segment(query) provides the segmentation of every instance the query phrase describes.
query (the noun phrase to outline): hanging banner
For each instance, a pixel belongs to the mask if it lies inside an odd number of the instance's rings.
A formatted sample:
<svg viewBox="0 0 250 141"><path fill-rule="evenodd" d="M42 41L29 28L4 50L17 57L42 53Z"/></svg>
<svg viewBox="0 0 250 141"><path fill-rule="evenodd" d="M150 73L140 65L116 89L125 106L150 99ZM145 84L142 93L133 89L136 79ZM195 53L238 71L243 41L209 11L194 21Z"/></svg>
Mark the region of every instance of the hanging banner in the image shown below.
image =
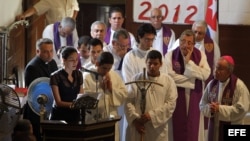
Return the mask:
<svg viewBox="0 0 250 141"><path fill-rule="evenodd" d="M194 21L199 20L204 20L205 16L207 0L133 0L133 18L134 22L138 22L140 23L145 22L149 22L150 17L150 13L153 8L160 8L162 11L163 19L163 23L180 24L192 24Z"/></svg>

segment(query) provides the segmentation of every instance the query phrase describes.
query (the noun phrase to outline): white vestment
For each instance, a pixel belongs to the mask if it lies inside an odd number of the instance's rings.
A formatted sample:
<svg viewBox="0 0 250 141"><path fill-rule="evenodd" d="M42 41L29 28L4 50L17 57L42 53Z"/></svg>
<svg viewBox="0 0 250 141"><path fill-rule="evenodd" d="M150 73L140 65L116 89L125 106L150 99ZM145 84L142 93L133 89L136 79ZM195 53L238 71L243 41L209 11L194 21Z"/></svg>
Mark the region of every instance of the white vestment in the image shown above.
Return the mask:
<svg viewBox="0 0 250 141"><path fill-rule="evenodd" d="M52 24L54 23L62 20L62 18L67 17L73 17L74 11L79 11L79 5L77 1L78 0L41 0L35 4L34 7L36 10L38 15L41 15L45 13L46 11L46 16L47 24Z"/></svg>
<svg viewBox="0 0 250 141"><path fill-rule="evenodd" d="M232 105L223 105L219 105L219 111L217 114L218 119L216 120L221 121L229 122L232 124L239 124L237 125L243 124L244 118L249 109L250 96L249 93L248 89L244 83L243 81L238 78L236 84L236 86L234 92L232 103ZM213 81L210 81L207 86L205 90L202 98L200 102L200 109L201 111L204 115L205 116L209 118L212 116L209 105L210 103L209 96L211 93L211 82ZM221 103L223 92L225 88L229 82L229 78L227 81L223 83L219 82L219 87L218 96L216 100L214 101L218 101L221 104ZM215 128L217 133L219 133L219 128ZM216 140L213 141L218 141L218 136L216 136Z"/></svg>
<svg viewBox="0 0 250 141"><path fill-rule="evenodd" d="M122 106L118 107L118 112L120 116L121 114L122 118L119 123L120 123L120 141L125 141L126 130L127 126L127 122L124 112L124 103ZM122 60L122 58L115 53L112 46L110 45L106 46L103 49L103 51L106 51L112 53L112 54L114 58L114 63L112 69L119 74L122 79L123 79L121 70L118 69L120 64Z"/></svg>
<svg viewBox="0 0 250 141"><path fill-rule="evenodd" d="M220 48L219 47L217 43L213 40L214 48L214 55L213 64L213 68L212 68L215 72L216 63L219 59L221 56ZM196 42L195 45L196 48L204 52L205 52L204 39L200 42ZM179 45L179 39L177 39L174 44L171 48L170 50L172 50L178 47Z"/></svg>
<svg viewBox="0 0 250 141"><path fill-rule="evenodd" d="M150 48L150 49L146 51L141 49L137 47L133 47L133 49L127 53L124 57L122 68L122 76L124 81L126 82L130 82L132 77L136 74L144 71L143 70L145 67L146 69L146 57L147 53L151 50L153 50L153 48ZM164 61L164 59L163 60L163 64L161 68L160 67L161 72L166 73L167 71ZM161 57L163 58L165 57Z"/></svg>
<svg viewBox="0 0 250 141"><path fill-rule="evenodd" d="M97 82L95 75L88 73L87 72L83 73L84 85L83 83L84 91L87 92L96 92L103 94L98 104L98 114L96 109L92 110L91 111L90 113L86 113L86 121L93 121L97 115L100 118L108 118L111 116L118 116L118 110L117 108L123 104L127 97L127 91L124 83L121 78L117 73L112 70L111 69L109 73L112 84L112 93L107 90L103 90L100 86L100 82L102 82L102 78L103 77L99 76ZM115 132L115 141L119 141L119 125L117 121ZM96 72L96 69L91 68L89 69Z"/></svg>
<svg viewBox="0 0 250 141"><path fill-rule="evenodd" d="M121 77L122 78L121 70L118 70L118 68L120 64L122 58L115 53L112 46L110 45L106 46L102 49L104 50L102 51L109 52L113 55L114 59L114 63L113 64L112 69L118 73Z"/></svg>
<svg viewBox="0 0 250 141"><path fill-rule="evenodd" d="M164 73L160 73L160 76L156 77L150 77L146 75L146 79L152 81L156 82L163 85L163 87L153 83L151 85L147 90L146 94L146 98L145 113L149 113L151 120L145 123L145 128L144 141L168 141L168 138L172 138L172 131L168 129L168 125L171 121L171 118L175 108L177 96L177 91L175 83L171 77ZM145 88L143 83L139 84L140 88L135 83L128 85L128 98L125 107L125 111L128 124L127 132L126 137L126 141L139 141L142 135L138 133L133 123L136 118L140 118L142 112L140 107L141 97L140 89ZM134 76L133 80L143 80L144 74L140 73Z"/></svg>
<svg viewBox="0 0 250 141"><path fill-rule="evenodd" d="M179 87L185 88L186 106L187 110L186 108L187 113L189 108L190 90L195 88L195 80L197 79L203 81L202 89L204 89L205 81L208 77L210 73L210 68L207 62L207 59L205 53L201 51L201 59L198 65L196 65L191 59L186 65L185 63L185 67L184 74L178 74L173 70L173 66L172 61L173 50L167 53L165 57L165 60L168 73L174 80L178 88ZM198 140L200 141L204 141L204 117L201 113L200 116L199 131L198 135L199 135Z"/></svg>
<svg viewBox="0 0 250 141"><path fill-rule="evenodd" d="M52 40L53 42L53 58L56 62L59 67L62 67L62 63L60 59L57 55L57 52L54 45L54 24L49 24L51 25L47 25L43 31L42 37L44 38L48 38ZM77 48L78 44L78 35L76 29L74 29L72 33L73 34L72 36L74 47ZM62 46L66 46L67 45L66 38L61 36L60 37L61 48Z"/></svg>
<svg viewBox="0 0 250 141"><path fill-rule="evenodd" d="M161 30L155 30L158 32L156 32L157 34L154 41L153 40L153 45L151 46L157 50L162 53L163 56L165 56L165 54L163 54L163 28L159 29ZM168 46L168 50L170 49L175 42L175 33L171 28L171 36L169 40Z"/></svg>
<svg viewBox="0 0 250 141"><path fill-rule="evenodd" d="M86 59L81 56L80 55L81 66L83 67L90 62L91 62L91 57L89 57Z"/></svg>

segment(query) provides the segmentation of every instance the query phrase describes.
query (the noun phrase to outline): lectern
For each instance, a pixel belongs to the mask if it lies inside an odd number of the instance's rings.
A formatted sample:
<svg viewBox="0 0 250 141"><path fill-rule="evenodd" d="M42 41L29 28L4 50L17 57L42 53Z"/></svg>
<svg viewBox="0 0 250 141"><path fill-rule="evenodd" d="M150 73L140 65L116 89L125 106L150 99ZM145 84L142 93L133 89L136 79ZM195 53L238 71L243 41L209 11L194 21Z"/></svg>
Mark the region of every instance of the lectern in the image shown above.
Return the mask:
<svg viewBox="0 0 250 141"><path fill-rule="evenodd" d="M97 121L90 123L79 124L67 123L63 121L51 120L45 120L41 121L40 125L42 130L43 138L44 141L114 141L115 139L115 123L121 119L121 117L114 117L116 118L108 119L101 119Z"/></svg>

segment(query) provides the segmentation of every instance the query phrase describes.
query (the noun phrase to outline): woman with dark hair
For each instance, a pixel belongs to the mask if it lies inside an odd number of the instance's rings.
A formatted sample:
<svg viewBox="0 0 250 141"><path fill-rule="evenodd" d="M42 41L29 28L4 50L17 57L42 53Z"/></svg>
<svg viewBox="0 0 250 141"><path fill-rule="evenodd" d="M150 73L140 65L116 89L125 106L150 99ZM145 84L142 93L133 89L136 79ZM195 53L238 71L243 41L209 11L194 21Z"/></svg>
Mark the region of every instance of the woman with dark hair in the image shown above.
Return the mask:
<svg viewBox="0 0 250 141"><path fill-rule="evenodd" d="M63 65L63 67L53 73L52 74L50 78L50 83L52 90L54 98L53 108L52 111L51 116L51 120L64 120L67 122L78 122L80 119L80 112L79 110L71 109L72 103L73 105L73 100L77 98L78 93L83 93L83 79L82 74L79 70L75 69L77 68L78 60L78 55L77 51L74 47L68 46L64 48L63 47L61 54L61 58Z"/></svg>

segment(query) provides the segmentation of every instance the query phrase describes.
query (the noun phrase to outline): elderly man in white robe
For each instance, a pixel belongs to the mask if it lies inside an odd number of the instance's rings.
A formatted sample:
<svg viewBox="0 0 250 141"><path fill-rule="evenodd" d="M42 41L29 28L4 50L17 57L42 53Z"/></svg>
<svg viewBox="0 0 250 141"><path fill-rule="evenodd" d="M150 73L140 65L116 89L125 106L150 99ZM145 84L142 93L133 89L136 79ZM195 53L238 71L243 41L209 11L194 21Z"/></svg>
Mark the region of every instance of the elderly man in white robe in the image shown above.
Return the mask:
<svg viewBox="0 0 250 141"><path fill-rule="evenodd" d="M250 97L248 89L242 80L237 77L233 74L234 66L234 59L230 56L222 56L217 62L215 71L214 75L214 79L209 82L206 88L203 96L200 102L200 110L205 116L210 118L209 123L208 136L207 141L223 141L224 132L223 128L225 125L232 124L230 125L236 124L241 125L239 124L244 124L243 121L245 116L249 109L249 101Z"/></svg>
<svg viewBox="0 0 250 141"><path fill-rule="evenodd" d="M125 85L122 80L121 78L115 71L111 70L114 61L113 56L110 52L102 52L98 58L97 59L96 63L96 67L90 68L91 71L97 73L92 73L84 72L83 76L84 82L83 86L85 92L97 92L102 94L102 96L99 100L98 106L98 110L95 109L90 111L86 113L86 122L93 121L95 121L96 118L101 119L109 118L118 116L118 107L121 106L126 99L127 97L127 91ZM119 122L117 122L115 128L115 141L119 141ZM97 76L96 78L96 74L98 74Z"/></svg>
<svg viewBox="0 0 250 141"><path fill-rule="evenodd" d="M127 52L131 50L129 40L129 33L124 29L119 29L113 33L112 45L105 46L103 49L103 51L111 52L114 58L114 63L112 69L116 72L122 77L121 71L124 57ZM125 136L126 132L127 122L124 113L124 104L118 108L118 112L122 117L122 119L120 121L120 133L121 137L120 141L125 141Z"/></svg>
<svg viewBox="0 0 250 141"><path fill-rule="evenodd" d="M145 141L168 141L168 138L172 138L172 134L168 128L168 123L172 122L170 121L175 108L177 96L177 91L175 83L171 77L165 73L160 72L160 68L163 64L162 60L162 56L160 52L156 50L151 50L148 54L145 62L147 70L146 69L145 75L143 72L136 74L132 79L139 83L133 83L128 86L128 98L125 107L125 111L128 122L126 141L138 141L142 139ZM138 82L139 81L147 81L156 82L147 87L151 83ZM143 89L146 89L145 99L143 92L144 94ZM146 102L143 103L144 98Z"/></svg>
<svg viewBox="0 0 250 141"><path fill-rule="evenodd" d="M124 57L125 56L127 52L131 50L130 48L129 39L129 35L126 29L120 29L116 31L115 32L113 35L112 45L105 46L103 49L103 51L106 51L112 53L114 58L114 64L112 68L114 70L122 77L121 70L122 70L122 66Z"/></svg>
<svg viewBox="0 0 250 141"><path fill-rule="evenodd" d="M156 33L157 33L156 37L153 43L153 48L154 48L162 53L163 57L167 53L169 48L175 43L175 32L171 28L166 25L165 25L161 22L164 20L163 18L161 9L157 8L155 8L151 10L151 12L150 21L152 25L156 29Z"/></svg>
<svg viewBox="0 0 250 141"><path fill-rule="evenodd" d="M215 68L217 60L220 58L221 54L220 49L218 45L215 40L210 37L209 36L207 33L207 24L206 22L202 20L197 20L199 21L195 21L192 26L192 30L195 34L195 47L200 50L205 52L204 53L206 54L207 60L211 70L211 72L208 79L206 81L206 85L213 77L213 75ZM178 38L172 47L171 50L172 50L179 46L179 40Z"/></svg>
<svg viewBox="0 0 250 141"><path fill-rule="evenodd" d="M206 79L207 79L210 73L210 67L209 67L205 53L201 51L194 47L195 41L195 35L192 30L187 30L183 31L180 37L180 46L174 50L167 53L165 57L167 65L168 73L174 80L177 86L178 96L176 104L176 108L174 112L172 120L173 120L173 135L174 141L190 141L188 140L197 141L204 141L204 116L200 113L199 106L199 102L202 96Z"/></svg>
<svg viewBox="0 0 250 141"><path fill-rule="evenodd" d="M127 82L131 81L132 76L140 72L143 72L143 68L147 67L146 66L145 61L147 53L151 50L153 50L152 45L153 42L155 38L156 34L155 28L150 24L148 23L144 23L138 28L137 33L137 38L138 44L136 47L132 47L133 49L126 54L123 61L122 70L122 76L124 81ZM163 72L166 72L166 67L164 62L161 68L162 73Z"/></svg>

